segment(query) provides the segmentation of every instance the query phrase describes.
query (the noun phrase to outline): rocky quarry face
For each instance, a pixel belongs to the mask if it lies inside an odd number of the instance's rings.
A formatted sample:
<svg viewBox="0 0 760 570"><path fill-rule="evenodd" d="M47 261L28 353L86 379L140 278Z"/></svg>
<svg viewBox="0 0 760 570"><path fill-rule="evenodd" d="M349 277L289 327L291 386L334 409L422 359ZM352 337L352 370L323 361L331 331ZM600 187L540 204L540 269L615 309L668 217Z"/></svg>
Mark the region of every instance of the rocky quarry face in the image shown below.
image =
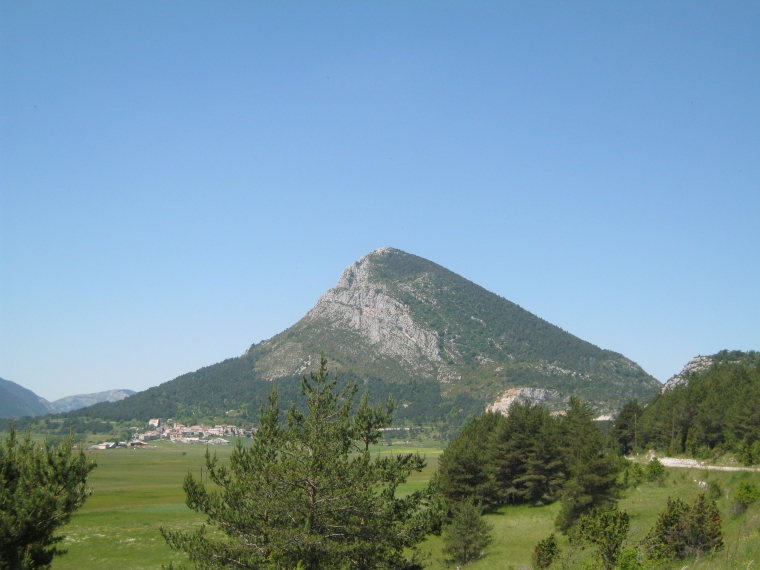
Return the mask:
<svg viewBox="0 0 760 570"><path fill-rule="evenodd" d="M510 389L503 393L501 397L486 407L486 412L499 412L506 416L511 405L517 401L524 403L530 403L543 406L551 410L559 411L564 407L567 398L557 391L522 387Z"/></svg>

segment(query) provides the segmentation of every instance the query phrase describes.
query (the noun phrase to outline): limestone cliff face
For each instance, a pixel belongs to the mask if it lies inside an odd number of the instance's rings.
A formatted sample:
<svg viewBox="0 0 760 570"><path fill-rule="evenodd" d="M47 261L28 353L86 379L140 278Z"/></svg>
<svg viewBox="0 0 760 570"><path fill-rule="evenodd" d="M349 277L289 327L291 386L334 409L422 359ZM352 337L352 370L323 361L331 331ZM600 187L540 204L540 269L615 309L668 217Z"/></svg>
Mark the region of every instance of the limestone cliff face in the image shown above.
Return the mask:
<svg viewBox="0 0 760 570"><path fill-rule="evenodd" d="M336 287L327 291L305 317L304 321L329 323L332 327L357 332L380 355L397 359L408 369L431 375L433 370L431 363L441 361L437 344L437 333L416 323L405 305L388 295L385 285L373 279L370 270L371 261L369 256L365 256L344 271ZM372 256L382 256L389 248L383 248L374 252Z"/></svg>
<svg viewBox="0 0 760 570"><path fill-rule="evenodd" d="M268 380L300 373L318 361L319 350L328 350L334 367L345 368L350 361L361 360L364 367L383 362L393 362L409 376L427 379L459 378L443 362L439 353L437 332L415 321L406 305L394 298L386 285L373 276L372 265L390 252L390 248L381 248L366 255L344 270L335 288L328 290L302 320L286 332L286 338L301 338L306 330L310 340L321 337L322 347L313 346L313 342L302 342L281 339L284 333L264 343L272 350L257 362L256 369Z"/></svg>

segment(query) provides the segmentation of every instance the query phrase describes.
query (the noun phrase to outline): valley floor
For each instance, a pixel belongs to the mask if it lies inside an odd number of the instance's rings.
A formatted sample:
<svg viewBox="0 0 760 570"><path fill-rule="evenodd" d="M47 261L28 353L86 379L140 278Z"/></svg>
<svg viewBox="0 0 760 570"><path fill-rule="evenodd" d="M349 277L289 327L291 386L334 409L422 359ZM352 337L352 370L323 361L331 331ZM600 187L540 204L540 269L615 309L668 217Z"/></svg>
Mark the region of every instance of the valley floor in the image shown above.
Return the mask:
<svg viewBox="0 0 760 570"><path fill-rule="evenodd" d="M110 570L157 569L172 562L182 562L186 557L170 550L157 531L161 525L174 529L192 529L203 523L203 518L185 507L182 480L188 470L199 474L206 447L162 442L152 449L125 449L105 450L98 453L98 467L91 476L93 495L63 530L67 537L62 546L70 552L54 561L53 570L106 568ZM673 568L746 568L760 561L760 508L756 504L740 515L732 514L731 494L741 481L750 480L760 487L760 474L745 472L709 472L704 469L668 469L669 477L664 485L648 484L630 490L619 506L632 516L631 544L639 542L654 524L668 497L681 497L690 501L701 491L700 482L713 481L721 485L724 494L717 502L723 517L725 549L711 558L699 561L687 560ZM493 542L481 559L466 567L474 570L489 569L529 568L534 545L552 532L559 504L544 507L504 507L486 517L493 526ZM428 467L409 481L401 491L408 492L424 487L435 469L441 449L431 445L427 447L403 446L377 447L375 451L395 453L418 450L428 457ZM440 537L431 537L422 547L429 554L428 567L434 569L445 568ZM582 568L583 562L591 559L591 551L575 553L572 566ZM213 448L222 459L229 456L231 446Z"/></svg>

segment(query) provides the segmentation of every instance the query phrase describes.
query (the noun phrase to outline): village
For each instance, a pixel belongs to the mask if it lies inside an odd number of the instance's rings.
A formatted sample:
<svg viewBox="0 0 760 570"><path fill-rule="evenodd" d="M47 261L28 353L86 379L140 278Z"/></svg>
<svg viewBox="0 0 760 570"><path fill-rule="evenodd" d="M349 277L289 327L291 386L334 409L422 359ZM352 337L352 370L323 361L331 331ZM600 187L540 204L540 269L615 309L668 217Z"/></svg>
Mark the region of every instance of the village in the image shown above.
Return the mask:
<svg viewBox="0 0 760 570"><path fill-rule="evenodd" d="M147 442L158 440L166 440L176 443L218 445L229 445L230 442L222 437L250 437L255 434L256 428L245 429L238 426L224 424L211 427L202 425L187 426L183 424L174 422L170 419L164 422L161 418L149 419L148 427L153 428L143 432L139 432L140 428L135 426L131 427L135 432L130 441L112 442L105 442L91 445L91 449L138 448L151 447Z"/></svg>

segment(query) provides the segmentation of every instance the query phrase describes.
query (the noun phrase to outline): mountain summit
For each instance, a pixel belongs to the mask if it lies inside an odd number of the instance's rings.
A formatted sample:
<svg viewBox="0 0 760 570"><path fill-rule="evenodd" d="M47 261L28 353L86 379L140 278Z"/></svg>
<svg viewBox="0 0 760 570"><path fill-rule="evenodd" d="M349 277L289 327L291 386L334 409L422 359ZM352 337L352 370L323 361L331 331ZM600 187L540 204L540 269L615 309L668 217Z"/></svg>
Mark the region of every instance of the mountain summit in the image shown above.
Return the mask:
<svg viewBox="0 0 760 570"><path fill-rule="evenodd" d="M344 270L335 288L328 290L298 323L271 339L252 346L244 355L256 358L255 369L261 378L272 380L301 373L317 363L320 351L325 351L335 368L351 371L361 377L378 377L393 382L434 381L440 385L444 395L452 396L462 392L486 402L494 401L507 390L522 387L549 390L559 399L570 394L578 394L593 402L600 411L610 411L627 398L646 399L656 393L661 384L632 361L617 353L599 348L572 335L530 313L519 306L426 259L387 247L373 251Z"/></svg>
<svg viewBox="0 0 760 570"><path fill-rule="evenodd" d="M167 417L230 412L254 414L276 381L283 405L300 401L300 375L318 365L320 352L327 354L331 367L369 387L372 398L384 399L390 392L401 405L397 412L398 419L431 420L453 413L475 413L486 409L505 409L513 399L533 400L553 409L562 409L571 393L585 397L602 413L614 411L627 399L647 400L660 389L660 383L623 355L594 346L545 321L509 301L428 260L391 248L382 248L368 254L344 270L335 288L328 290L299 322L271 339L253 345L242 355L182 376L118 402L98 404L75 413L108 419Z"/></svg>

